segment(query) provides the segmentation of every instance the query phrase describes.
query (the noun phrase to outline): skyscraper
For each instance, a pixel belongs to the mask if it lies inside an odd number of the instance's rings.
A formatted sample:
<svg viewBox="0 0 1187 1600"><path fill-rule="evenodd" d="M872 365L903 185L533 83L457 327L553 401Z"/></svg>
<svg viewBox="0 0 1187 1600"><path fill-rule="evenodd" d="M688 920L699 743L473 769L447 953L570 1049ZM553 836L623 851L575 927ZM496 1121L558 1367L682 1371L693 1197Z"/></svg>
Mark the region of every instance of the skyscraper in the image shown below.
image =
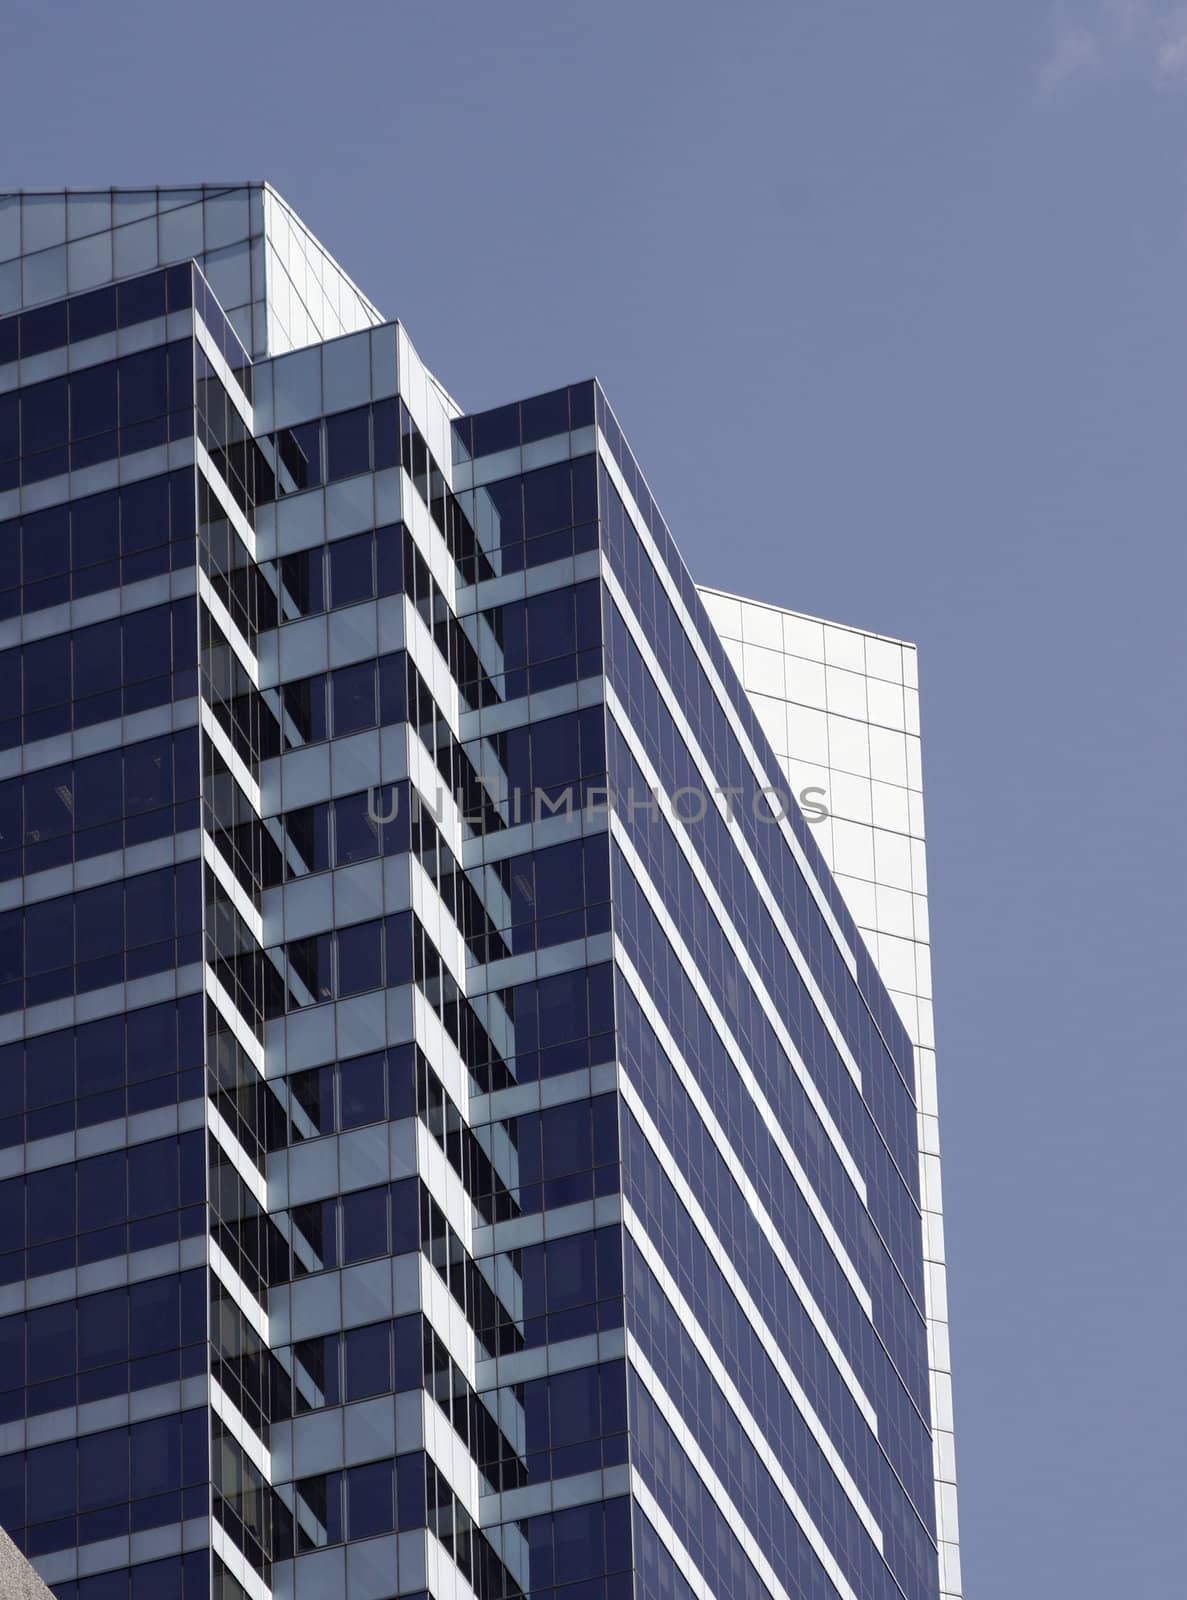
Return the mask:
<svg viewBox="0 0 1187 1600"><path fill-rule="evenodd" d="M797 650L781 617L777 693L748 678L745 611L696 589L599 385L592 381L467 415L269 187L0 196L0 1519L62 1600L460 1596L546 1600L883 1600L958 1594L926 968L904 970L889 919L926 912L878 896L898 887L872 833L872 921L846 858L846 759L831 754L804 816L790 793L813 749L768 735L827 653ZM859 636L867 746L895 688L907 761L907 693Z"/></svg>

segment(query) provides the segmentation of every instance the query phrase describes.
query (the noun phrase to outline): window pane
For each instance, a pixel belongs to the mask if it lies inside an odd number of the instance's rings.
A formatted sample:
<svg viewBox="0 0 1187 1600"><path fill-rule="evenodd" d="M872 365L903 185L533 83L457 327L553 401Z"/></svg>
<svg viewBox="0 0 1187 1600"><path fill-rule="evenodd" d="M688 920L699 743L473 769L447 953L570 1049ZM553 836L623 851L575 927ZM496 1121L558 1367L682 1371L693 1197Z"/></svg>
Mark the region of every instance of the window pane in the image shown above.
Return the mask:
<svg viewBox="0 0 1187 1600"><path fill-rule="evenodd" d="M361 729L372 727L376 724L375 669L373 662L365 662L354 666L340 668L332 674L333 712L333 734L339 736Z"/></svg>
<svg viewBox="0 0 1187 1600"><path fill-rule="evenodd" d="M351 1330L345 1335L346 1357L346 1399L350 1401L389 1392L391 1388L390 1360L391 1330L389 1323L383 1323Z"/></svg>

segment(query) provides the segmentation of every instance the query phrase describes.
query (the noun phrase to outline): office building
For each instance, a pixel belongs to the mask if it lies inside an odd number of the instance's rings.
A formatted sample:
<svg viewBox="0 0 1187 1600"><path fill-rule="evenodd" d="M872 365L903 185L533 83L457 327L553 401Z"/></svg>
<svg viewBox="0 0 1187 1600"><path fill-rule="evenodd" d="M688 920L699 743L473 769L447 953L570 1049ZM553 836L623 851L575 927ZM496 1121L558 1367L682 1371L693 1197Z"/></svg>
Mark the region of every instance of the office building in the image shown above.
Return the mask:
<svg viewBox="0 0 1187 1600"><path fill-rule="evenodd" d="M593 379L473 415L463 410L269 186L0 195L0 1521L61 1600L389 1600L395 1596L505 1600L932 1600L958 1591L926 959L905 970L898 916L926 952L923 879L900 886L874 832L866 893L843 847L852 766L770 735L814 703L798 681L846 664L733 601L697 592L602 390ZM860 642L865 739L881 746L884 682L898 690L904 763L914 759L905 649L887 679L865 636ZM814 821L787 794L804 761L822 767L826 817ZM778 672L749 675L750 629L778 632ZM904 765L907 858L915 865L912 770Z"/></svg>

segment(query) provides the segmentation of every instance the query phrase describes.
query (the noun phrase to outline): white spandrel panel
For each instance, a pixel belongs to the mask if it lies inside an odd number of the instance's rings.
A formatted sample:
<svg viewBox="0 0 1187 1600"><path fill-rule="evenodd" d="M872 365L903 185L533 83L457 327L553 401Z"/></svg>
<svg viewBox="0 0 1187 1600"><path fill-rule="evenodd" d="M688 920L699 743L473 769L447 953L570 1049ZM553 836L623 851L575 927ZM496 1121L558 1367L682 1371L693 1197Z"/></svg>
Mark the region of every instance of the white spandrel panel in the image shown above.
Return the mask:
<svg viewBox="0 0 1187 1600"><path fill-rule="evenodd" d="M914 1047L933 1428L933 1447L941 1595L953 1600L961 1595L942 1211L916 659L915 645L704 588L700 595L746 688L795 794L828 810L821 821L804 805L815 837L901 1015Z"/></svg>

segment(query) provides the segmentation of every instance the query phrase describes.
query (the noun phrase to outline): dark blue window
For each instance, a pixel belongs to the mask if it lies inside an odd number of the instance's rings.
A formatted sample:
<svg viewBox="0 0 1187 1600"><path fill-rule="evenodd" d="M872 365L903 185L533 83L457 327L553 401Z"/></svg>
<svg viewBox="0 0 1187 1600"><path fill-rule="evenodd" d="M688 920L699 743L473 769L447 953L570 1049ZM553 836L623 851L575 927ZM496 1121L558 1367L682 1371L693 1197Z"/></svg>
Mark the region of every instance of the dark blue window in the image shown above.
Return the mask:
<svg viewBox="0 0 1187 1600"><path fill-rule="evenodd" d="M352 1468L346 1474L348 1509L348 1531L350 1539L360 1539L389 1531L395 1526L394 1509L394 1463L390 1460Z"/></svg>
<svg viewBox="0 0 1187 1600"><path fill-rule="evenodd" d="M126 1215L126 1153L120 1150L89 1158L78 1164L78 1184L79 1218L86 1228L101 1228L122 1220Z"/></svg>
<svg viewBox="0 0 1187 1600"><path fill-rule="evenodd" d="M337 608L371 597L374 593L373 556L374 540L372 534L367 533L335 542L329 546L331 605Z"/></svg>
<svg viewBox="0 0 1187 1600"><path fill-rule="evenodd" d="M75 1508L75 1442L70 1440L30 1451L27 1457L28 1520L31 1524L71 1515Z"/></svg>
<svg viewBox="0 0 1187 1600"><path fill-rule="evenodd" d="M79 1368L85 1370L125 1361L129 1354L128 1299L125 1289L117 1289L103 1293L84 1297L79 1301ZM123 1210L121 1194L119 1210Z"/></svg>
<svg viewBox="0 0 1187 1600"><path fill-rule="evenodd" d="M75 1366L75 1302L71 1300L30 1312L28 1318L28 1380L33 1383L58 1377L73 1371Z"/></svg>
<svg viewBox="0 0 1187 1600"><path fill-rule="evenodd" d="M134 1498L152 1497L179 1488L181 1484L181 1438L177 1417L164 1417L133 1425L131 1429L131 1493Z"/></svg>
<svg viewBox="0 0 1187 1600"><path fill-rule="evenodd" d="M71 436L76 439L106 432L114 428L117 415L117 380L115 363L109 363L84 369L72 375L70 385Z"/></svg>
<svg viewBox="0 0 1187 1600"><path fill-rule="evenodd" d="M327 455L327 479L334 480L370 471L370 407L363 407L328 417L326 423Z"/></svg>
<svg viewBox="0 0 1187 1600"><path fill-rule="evenodd" d="M63 301L26 311L20 318L20 349L22 357L26 358L61 346L67 342L67 302Z"/></svg>
<svg viewBox="0 0 1187 1600"><path fill-rule="evenodd" d="M388 1232L389 1199L386 1186L357 1192L344 1196L342 1202L343 1224L343 1261L349 1263L387 1254L389 1249Z"/></svg>
<svg viewBox="0 0 1187 1600"><path fill-rule="evenodd" d="M151 1216L176 1204L177 1190L177 1141L171 1138L131 1147L128 1152L128 1215L133 1218Z"/></svg>
<svg viewBox="0 0 1187 1600"><path fill-rule="evenodd" d="M113 331L117 324L116 286L112 284L72 298L68 301L70 338L73 343Z"/></svg>
<svg viewBox="0 0 1187 1600"><path fill-rule="evenodd" d="M127 1499L129 1487L129 1439L124 1429L82 1436L79 1440L79 1509L86 1511Z"/></svg>
<svg viewBox="0 0 1187 1600"><path fill-rule="evenodd" d="M338 934L338 993L343 996L362 992L383 986L383 974L382 925L379 921L342 928Z"/></svg>
<svg viewBox="0 0 1187 1600"><path fill-rule="evenodd" d="M75 1231L75 1176L73 1167L48 1169L30 1174L26 1180L28 1189L28 1240L31 1245L70 1236Z"/></svg>
<svg viewBox="0 0 1187 1600"><path fill-rule="evenodd" d="M334 718L333 730L335 737L376 725L375 667L373 662L365 662L354 666L340 668L334 672L332 679Z"/></svg>
<svg viewBox="0 0 1187 1600"><path fill-rule="evenodd" d="M24 455L55 449L65 444L68 432L68 381L63 377L25 389L21 394L21 448Z"/></svg>
<svg viewBox="0 0 1187 1600"><path fill-rule="evenodd" d="M343 1064L340 1070L341 1115L340 1125L344 1130L384 1119L385 1113L387 1063L383 1054L375 1054L354 1059Z"/></svg>
<svg viewBox="0 0 1187 1600"><path fill-rule="evenodd" d="M163 346L121 359L119 366L119 421L121 427L162 416L168 410L167 389L167 357Z"/></svg>
<svg viewBox="0 0 1187 1600"><path fill-rule="evenodd" d="M348 1331L345 1336L346 1372L346 1399L350 1401L388 1392L392 1389L391 1370L391 1325L385 1322Z"/></svg>

